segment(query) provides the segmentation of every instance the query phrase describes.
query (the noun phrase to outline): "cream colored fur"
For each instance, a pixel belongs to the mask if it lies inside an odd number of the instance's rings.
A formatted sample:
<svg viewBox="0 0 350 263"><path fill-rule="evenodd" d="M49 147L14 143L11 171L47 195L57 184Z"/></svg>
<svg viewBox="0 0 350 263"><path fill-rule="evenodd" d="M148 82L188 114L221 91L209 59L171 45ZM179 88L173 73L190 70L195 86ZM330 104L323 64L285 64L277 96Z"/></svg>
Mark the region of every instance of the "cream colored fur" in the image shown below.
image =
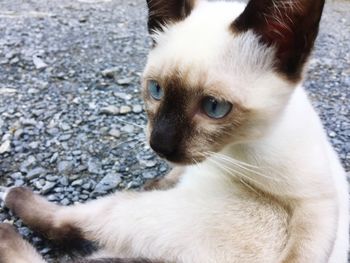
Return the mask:
<svg viewBox="0 0 350 263"><path fill-rule="evenodd" d="M347 263L349 222L348 189L344 171L325 134L318 116L313 109L302 86L293 84L272 71L272 62L265 56L274 51L258 45L257 38L251 31L239 36L234 36L228 30L230 24L244 9L244 3L218 2L210 3L201 1L186 20L164 28L165 32L154 35L159 44L150 54L144 77L148 78L165 76L174 70L192 73L186 77L194 84L200 82L224 84L224 93L233 96L247 106L260 112L256 119L256 125L247 131L249 137L241 139L224 148L221 152L200 164L186 167L180 181L174 189L139 193L120 193L84 204L58 209L53 219L54 225L74 224L84 230L85 237L99 242L105 249L106 254L121 257L143 257L151 259L161 259L167 262L188 263ZM237 160L234 166L232 159Z"/></svg>

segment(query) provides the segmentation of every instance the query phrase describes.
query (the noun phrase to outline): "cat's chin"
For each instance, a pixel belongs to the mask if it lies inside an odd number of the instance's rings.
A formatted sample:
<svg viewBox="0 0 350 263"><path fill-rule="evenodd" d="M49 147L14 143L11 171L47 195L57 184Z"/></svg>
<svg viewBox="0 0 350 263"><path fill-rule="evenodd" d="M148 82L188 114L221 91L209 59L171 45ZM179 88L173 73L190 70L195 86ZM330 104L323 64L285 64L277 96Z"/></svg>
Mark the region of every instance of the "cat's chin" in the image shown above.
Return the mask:
<svg viewBox="0 0 350 263"><path fill-rule="evenodd" d="M198 164L204 161L205 161L206 158L201 156L191 157L181 156L183 157L164 157L160 156L160 157L172 166L186 166Z"/></svg>

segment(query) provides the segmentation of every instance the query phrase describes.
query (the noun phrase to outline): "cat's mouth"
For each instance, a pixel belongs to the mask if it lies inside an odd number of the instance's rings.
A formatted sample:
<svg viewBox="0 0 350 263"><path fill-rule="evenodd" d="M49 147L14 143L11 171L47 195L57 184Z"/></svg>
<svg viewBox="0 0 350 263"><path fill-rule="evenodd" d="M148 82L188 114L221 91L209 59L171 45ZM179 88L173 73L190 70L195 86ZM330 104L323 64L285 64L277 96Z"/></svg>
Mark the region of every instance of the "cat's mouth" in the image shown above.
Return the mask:
<svg viewBox="0 0 350 263"><path fill-rule="evenodd" d="M199 163L205 160L206 156L202 154L198 154L190 153L183 151L182 151L178 148L175 149L171 151L170 152L169 148L163 147L164 148L158 147L160 146L151 142L150 143L151 148L155 151L158 156L173 164L178 165L190 165Z"/></svg>

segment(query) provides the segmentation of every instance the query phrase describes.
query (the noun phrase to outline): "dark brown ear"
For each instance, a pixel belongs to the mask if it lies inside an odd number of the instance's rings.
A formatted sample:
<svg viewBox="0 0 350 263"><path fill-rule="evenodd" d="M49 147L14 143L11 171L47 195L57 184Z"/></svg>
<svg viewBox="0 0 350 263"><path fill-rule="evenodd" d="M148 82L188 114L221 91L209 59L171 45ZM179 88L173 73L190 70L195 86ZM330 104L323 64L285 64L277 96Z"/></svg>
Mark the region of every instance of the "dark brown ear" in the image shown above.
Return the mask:
<svg viewBox="0 0 350 263"><path fill-rule="evenodd" d="M318 32L319 24L322 13L325 0L251 0L242 14L236 20L232 25L232 30L242 32L252 30L261 37L261 41L268 46L274 45L276 48L276 54L277 58L276 63L277 70L288 77L291 81L299 81L302 75L303 66L311 52Z"/></svg>
<svg viewBox="0 0 350 263"><path fill-rule="evenodd" d="M148 27L150 33L151 33L157 30L161 30L163 25L169 22L176 22L185 19L191 12L194 6L195 0L147 0L148 10L149 8Z"/></svg>

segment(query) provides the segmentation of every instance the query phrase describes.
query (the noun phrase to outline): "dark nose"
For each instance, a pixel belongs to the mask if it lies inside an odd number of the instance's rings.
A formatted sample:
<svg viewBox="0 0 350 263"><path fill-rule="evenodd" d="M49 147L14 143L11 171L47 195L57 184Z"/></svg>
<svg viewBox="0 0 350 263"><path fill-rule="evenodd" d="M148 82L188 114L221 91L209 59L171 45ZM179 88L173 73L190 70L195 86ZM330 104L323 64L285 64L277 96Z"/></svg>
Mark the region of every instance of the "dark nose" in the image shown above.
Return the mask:
<svg viewBox="0 0 350 263"><path fill-rule="evenodd" d="M165 121L159 121L154 127L151 136L150 141L150 145L153 150L162 157L166 158L170 158L176 153L177 149L179 143L177 134L174 125Z"/></svg>

